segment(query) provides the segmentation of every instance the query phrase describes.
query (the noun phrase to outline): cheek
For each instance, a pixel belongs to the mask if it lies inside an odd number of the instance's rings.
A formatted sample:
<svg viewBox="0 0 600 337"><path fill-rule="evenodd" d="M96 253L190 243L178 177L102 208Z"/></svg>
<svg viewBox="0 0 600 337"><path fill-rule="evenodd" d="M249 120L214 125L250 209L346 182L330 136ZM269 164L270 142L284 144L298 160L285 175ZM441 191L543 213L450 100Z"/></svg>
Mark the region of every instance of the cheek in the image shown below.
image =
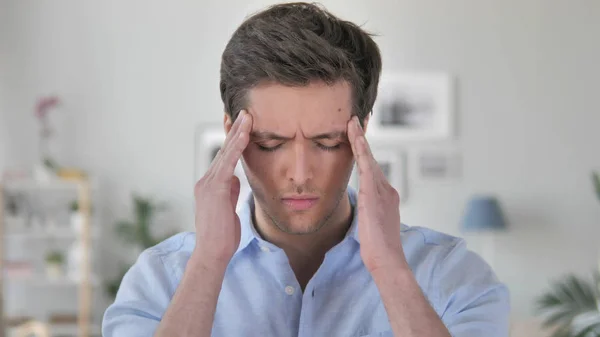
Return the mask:
<svg viewBox="0 0 600 337"><path fill-rule="evenodd" d="M255 149L249 147L243 152L242 156L249 174L258 178L262 181L265 177L269 176L273 176L274 171L273 159L268 157L273 157L273 154L269 153L265 153Z"/></svg>

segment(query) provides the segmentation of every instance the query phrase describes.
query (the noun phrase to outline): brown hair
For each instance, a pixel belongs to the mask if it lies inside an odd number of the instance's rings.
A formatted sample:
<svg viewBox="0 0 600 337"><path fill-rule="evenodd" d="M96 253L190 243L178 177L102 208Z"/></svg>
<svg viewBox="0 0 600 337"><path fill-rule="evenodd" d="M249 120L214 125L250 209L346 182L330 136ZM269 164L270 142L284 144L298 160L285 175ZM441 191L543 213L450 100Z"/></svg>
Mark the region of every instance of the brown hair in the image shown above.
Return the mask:
<svg viewBox="0 0 600 337"><path fill-rule="evenodd" d="M272 82L292 86L303 86L317 80L332 84L340 80L347 80L352 89L353 113L359 117L361 122L371 111L377 95L377 90L382 64L379 48L369 34L353 23L339 19L320 6L313 4L297 2L274 5L251 16L242 23L233 34L222 55L220 77L220 90L225 112L235 119L240 110L247 106L247 93L253 87L264 82Z"/></svg>

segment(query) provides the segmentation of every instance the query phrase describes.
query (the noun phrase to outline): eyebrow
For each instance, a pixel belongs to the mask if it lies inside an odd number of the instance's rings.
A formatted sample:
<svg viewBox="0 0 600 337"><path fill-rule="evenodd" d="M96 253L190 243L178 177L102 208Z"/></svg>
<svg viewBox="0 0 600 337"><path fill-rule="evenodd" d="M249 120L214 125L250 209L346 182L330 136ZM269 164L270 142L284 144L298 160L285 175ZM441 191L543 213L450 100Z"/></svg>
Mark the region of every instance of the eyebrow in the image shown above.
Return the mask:
<svg viewBox="0 0 600 337"><path fill-rule="evenodd" d="M284 141L291 140L291 137L287 137L277 134L273 132L265 131L252 131L250 134L251 139L258 140L280 140ZM328 132L315 135L307 138L312 140L327 139L342 139L346 137L346 131L331 131L333 132Z"/></svg>

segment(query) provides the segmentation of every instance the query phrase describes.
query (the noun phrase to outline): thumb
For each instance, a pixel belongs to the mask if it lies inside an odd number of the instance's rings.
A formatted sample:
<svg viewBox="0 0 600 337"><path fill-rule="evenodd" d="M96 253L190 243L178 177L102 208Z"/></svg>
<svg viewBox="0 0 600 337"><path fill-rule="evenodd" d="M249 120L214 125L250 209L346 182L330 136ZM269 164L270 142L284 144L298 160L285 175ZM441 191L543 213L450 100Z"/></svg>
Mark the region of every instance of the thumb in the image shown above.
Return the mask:
<svg viewBox="0 0 600 337"><path fill-rule="evenodd" d="M238 177L234 175L231 180L230 194L230 198L232 205L234 209L236 208L240 192L240 181Z"/></svg>

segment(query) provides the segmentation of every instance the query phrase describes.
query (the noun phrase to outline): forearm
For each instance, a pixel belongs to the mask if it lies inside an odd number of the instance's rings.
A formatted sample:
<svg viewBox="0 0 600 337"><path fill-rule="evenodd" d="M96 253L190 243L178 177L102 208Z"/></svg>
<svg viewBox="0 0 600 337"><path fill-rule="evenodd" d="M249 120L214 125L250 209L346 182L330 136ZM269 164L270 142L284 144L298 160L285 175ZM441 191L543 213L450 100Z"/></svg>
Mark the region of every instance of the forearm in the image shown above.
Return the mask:
<svg viewBox="0 0 600 337"><path fill-rule="evenodd" d="M419 337L423 336L434 337L451 337L449 332L435 311L431 306L423 294L418 284L411 271L408 267L401 267L388 271L381 271L372 275L379 291L388 315L395 336L410 337Z"/></svg>
<svg viewBox="0 0 600 337"><path fill-rule="evenodd" d="M210 337L218 298L224 277L225 268L215 267L209 261L205 261L199 256L193 254L187 264L186 270L169 306L163 317L154 337L184 337L191 336Z"/></svg>

